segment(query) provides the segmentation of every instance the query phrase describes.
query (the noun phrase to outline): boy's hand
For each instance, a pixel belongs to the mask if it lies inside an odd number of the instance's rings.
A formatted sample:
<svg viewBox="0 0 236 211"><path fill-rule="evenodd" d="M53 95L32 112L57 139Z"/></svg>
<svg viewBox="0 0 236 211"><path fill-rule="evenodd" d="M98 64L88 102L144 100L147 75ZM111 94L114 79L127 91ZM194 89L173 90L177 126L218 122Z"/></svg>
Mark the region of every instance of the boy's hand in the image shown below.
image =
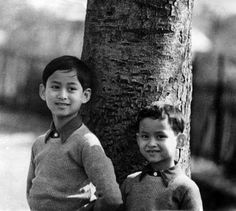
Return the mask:
<svg viewBox="0 0 236 211"><path fill-rule="evenodd" d="M91 201L96 200L96 198L97 198L95 194L96 190L95 186L91 183L88 184L80 189L78 194L70 195L66 197L69 198L74 198L85 199L89 199Z"/></svg>

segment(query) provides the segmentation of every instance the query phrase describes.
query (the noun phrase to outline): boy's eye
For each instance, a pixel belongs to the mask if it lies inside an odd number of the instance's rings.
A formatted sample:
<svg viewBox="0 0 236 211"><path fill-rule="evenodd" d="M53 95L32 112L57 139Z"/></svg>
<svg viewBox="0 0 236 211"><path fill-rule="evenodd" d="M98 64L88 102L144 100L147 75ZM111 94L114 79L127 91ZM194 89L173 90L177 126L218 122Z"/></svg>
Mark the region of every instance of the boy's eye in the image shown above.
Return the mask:
<svg viewBox="0 0 236 211"><path fill-rule="evenodd" d="M59 89L59 86L57 85L52 85L51 88L54 89Z"/></svg>
<svg viewBox="0 0 236 211"><path fill-rule="evenodd" d="M69 87L68 90L72 92L73 91L77 90L77 88L75 87Z"/></svg>
<svg viewBox="0 0 236 211"><path fill-rule="evenodd" d="M163 134L158 134L160 135L155 135L155 138L158 140L162 140L166 138L167 136Z"/></svg>
<svg viewBox="0 0 236 211"><path fill-rule="evenodd" d="M149 136L145 134L141 134L140 137L145 140L148 140L149 138Z"/></svg>

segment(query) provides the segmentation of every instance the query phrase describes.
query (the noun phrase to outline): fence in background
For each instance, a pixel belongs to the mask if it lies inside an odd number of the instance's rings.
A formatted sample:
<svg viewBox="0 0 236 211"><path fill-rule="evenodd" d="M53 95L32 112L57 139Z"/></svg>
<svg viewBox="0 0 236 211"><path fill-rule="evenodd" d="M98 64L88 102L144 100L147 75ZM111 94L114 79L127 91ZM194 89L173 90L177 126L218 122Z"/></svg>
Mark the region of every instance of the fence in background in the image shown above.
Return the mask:
<svg viewBox="0 0 236 211"><path fill-rule="evenodd" d="M201 55L199 60L195 62L193 73L193 94L191 122L191 148L192 154L212 160L216 163L225 167L225 171L231 175L236 175L236 141L235 143L236 135L236 88L236 66L235 62L221 55L212 56L206 55Z"/></svg>

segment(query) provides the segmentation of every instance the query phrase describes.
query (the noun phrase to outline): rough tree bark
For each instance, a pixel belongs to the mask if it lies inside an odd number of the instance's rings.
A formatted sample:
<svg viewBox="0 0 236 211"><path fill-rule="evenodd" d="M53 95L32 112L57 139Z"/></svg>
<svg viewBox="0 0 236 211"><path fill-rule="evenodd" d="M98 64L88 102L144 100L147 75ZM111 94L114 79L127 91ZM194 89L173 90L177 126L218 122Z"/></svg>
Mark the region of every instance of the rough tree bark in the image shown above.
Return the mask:
<svg viewBox="0 0 236 211"><path fill-rule="evenodd" d="M186 133L189 138L190 126L190 108L192 93L191 50L191 24L193 4L193 0L111 0L107 1L103 0L88 0L85 28L84 43L82 55L82 59L97 72L100 85L97 96L96 107L90 110L89 124L100 139L108 155L113 160L119 180L120 181L129 173L137 169L141 158L137 152L135 140L135 133L132 126L135 120L136 113L141 107L156 101L161 101L170 102L179 106L184 113L187 124ZM188 137L182 156L181 163L189 176L190 170L189 166L190 162L189 139Z"/></svg>

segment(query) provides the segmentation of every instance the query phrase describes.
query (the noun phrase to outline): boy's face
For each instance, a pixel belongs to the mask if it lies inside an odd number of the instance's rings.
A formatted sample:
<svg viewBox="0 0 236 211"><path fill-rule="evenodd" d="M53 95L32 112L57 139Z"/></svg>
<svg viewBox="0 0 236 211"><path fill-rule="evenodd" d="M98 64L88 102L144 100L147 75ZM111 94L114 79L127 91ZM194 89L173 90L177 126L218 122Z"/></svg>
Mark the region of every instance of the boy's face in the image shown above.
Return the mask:
<svg viewBox="0 0 236 211"><path fill-rule="evenodd" d="M167 117L163 120L149 118L145 118L140 121L139 128L139 132L137 135L137 142L141 153L151 164L156 170L167 169L174 166L174 162L176 151L178 135L175 134L168 122Z"/></svg>
<svg viewBox="0 0 236 211"><path fill-rule="evenodd" d="M52 113L53 117L67 117L76 116L82 104L88 102L90 98L91 94L91 89L82 90L83 89L77 77L77 74L75 70L58 70L53 73L47 80L46 87L42 84L40 86L40 97L46 101L48 107Z"/></svg>

